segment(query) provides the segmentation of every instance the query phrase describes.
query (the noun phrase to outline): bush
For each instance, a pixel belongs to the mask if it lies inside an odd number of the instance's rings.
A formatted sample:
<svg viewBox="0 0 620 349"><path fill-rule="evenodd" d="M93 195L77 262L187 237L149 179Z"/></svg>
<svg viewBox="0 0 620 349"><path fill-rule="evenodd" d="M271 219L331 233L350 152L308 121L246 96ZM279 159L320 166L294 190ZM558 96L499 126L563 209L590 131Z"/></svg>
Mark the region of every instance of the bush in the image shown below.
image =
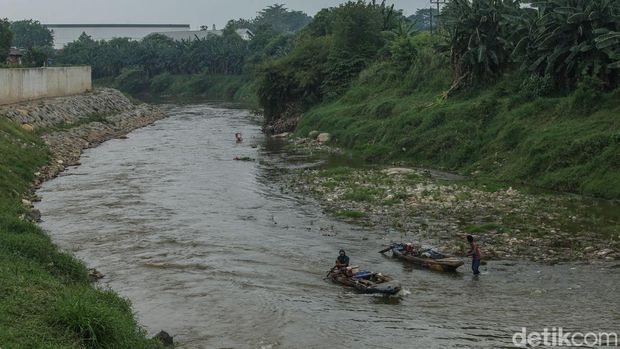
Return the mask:
<svg viewBox="0 0 620 349"><path fill-rule="evenodd" d="M119 76L115 78L115 84L121 91L132 94L138 94L143 93L148 90L149 86L149 82L148 77L145 71L141 69L125 69Z"/></svg>
<svg viewBox="0 0 620 349"><path fill-rule="evenodd" d="M170 88L174 82L174 79L172 75L168 73L164 73L156 76L151 80L150 85L150 92L157 95L163 94L169 91Z"/></svg>
<svg viewBox="0 0 620 349"><path fill-rule="evenodd" d="M596 78L586 77L581 81L580 81L574 93L572 94L571 105L572 110L583 113L590 113L596 110L600 105L601 99L603 95L605 83Z"/></svg>
<svg viewBox="0 0 620 349"><path fill-rule="evenodd" d="M553 83L551 77L548 75L541 76L536 74L532 74L523 81L520 86L519 92L519 96L524 100L547 96L553 91Z"/></svg>

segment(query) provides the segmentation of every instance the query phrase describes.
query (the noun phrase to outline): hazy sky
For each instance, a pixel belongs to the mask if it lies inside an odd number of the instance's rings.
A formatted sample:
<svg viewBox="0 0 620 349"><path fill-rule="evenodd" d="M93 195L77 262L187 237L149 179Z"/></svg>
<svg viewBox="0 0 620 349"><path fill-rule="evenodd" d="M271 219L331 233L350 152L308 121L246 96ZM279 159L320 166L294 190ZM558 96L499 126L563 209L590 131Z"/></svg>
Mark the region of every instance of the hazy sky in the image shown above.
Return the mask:
<svg viewBox="0 0 620 349"><path fill-rule="evenodd" d="M231 18L253 18L257 11L276 2L285 4L289 9L300 10L313 15L321 8L334 6L345 1L333 0L180 0L0 0L0 18L7 17L12 20L21 19L37 19L43 23L54 24L65 23L69 24L100 23L130 23L134 24L149 23L191 24L193 28L203 24L210 25L215 24L220 28ZM417 8L429 6L429 0L388 0L408 14L413 13Z"/></svg>

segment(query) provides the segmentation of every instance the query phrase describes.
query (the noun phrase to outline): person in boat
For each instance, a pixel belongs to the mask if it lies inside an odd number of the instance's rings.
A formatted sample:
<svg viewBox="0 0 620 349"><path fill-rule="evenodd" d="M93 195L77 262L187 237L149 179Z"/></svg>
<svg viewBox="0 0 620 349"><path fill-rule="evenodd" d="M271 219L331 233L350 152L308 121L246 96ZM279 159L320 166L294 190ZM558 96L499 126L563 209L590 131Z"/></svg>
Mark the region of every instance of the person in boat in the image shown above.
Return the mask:
<svg viewBox="0 0 620 349"><path fill-rule="evenodd" d="M468 234L467 238L467 242L468 241L470 245L470 249L468 252L467 256L472 256L472 270L474 275L479 275L480 273L479 269L481 258L481 254L480 249L476 242L475 243L473 236Z"/></svg>
<svg viewBox="0 0 620 349"><path fill-rule="evenodd" d="M243 142L242 134L241 133L237 133L235 134L236 142L239 143Z"/></svg>
<svg viewBox="0 0 620 349"><path fill-rule="evenodd" d="M413 244L411 243L406 243L404 248L404 252L407 254L413 254L414 250Z"/></svg>
<svg viewBox="0 0 620 349"><path fill-rule="evenodd" d="M341 270L343 270L350 266L349 265L350 260L346 253L343 249L339 249L339 255L336 260L336 269Z"/></svg>

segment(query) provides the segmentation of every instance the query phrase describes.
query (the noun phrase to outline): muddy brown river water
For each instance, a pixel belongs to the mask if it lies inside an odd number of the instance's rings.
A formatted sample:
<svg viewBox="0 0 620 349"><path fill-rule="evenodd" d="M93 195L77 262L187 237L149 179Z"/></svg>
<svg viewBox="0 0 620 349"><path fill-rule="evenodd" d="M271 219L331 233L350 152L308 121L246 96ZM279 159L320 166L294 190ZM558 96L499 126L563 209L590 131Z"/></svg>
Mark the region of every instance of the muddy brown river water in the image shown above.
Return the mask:
<svg viewBox="0 0 620 349"><path fill-rule="evenodd" d="M170 117L131 134L124 140L113 140L83 153L82 165L45 184L40 193L44 227L58 245L107 275L101 282L131 300L141 324L152 334L164 329L173 335L180 348L490 348L513 347L512 336L526 326L529 332L560 326L566 331L620 331L620 269L615 263L543 265L511 261L493 261L483 268L483 276L473 279L466 264L457 275L444 274L413 268L376 252L398 234L350 225L323 214L317 202L281 191L280 180L287 168L314 165L298 158L294 159L261 134L259 124L247 111L206 105L167 106ZM399 278L407 292L399 298L386 298L358 294L322 279L342 247L346 249L353 263ZM233 133L242 132L246 141L236 145ZM257 159L246 162L232 160L235 156Z"/></svg>

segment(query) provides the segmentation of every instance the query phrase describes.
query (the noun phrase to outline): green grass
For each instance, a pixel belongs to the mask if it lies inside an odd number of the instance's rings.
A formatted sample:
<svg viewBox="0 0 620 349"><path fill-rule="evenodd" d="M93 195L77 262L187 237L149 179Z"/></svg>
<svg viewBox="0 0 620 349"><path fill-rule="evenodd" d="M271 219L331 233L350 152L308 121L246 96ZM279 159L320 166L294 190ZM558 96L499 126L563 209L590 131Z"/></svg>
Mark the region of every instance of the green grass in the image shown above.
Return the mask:
<svg viewBox="0 0 620 349"><path fill-rule="evenodd" d="M562 191L620 200L620 89L608 92L590 91L587 86L569 93L546 97L523 98L520 91L521 76L507 76L496 83L468 88L445 101L439 98L440 94L449 87L449 79L437 81L408 81L413 72L405 74L405 81L397 84L385 82L384 76L393 68L383 64L378 64L367 69L345 95L336 100L324 103L306 112L296 132L301 137L313 130L332 133L334 143L373 163L394 163L429 167L457 172L467 175L476 172L481 179L511 183L520 183ZM431 68L425 73L431 75L451 75L440 68Z"/></svg>
<svg viewBox="0 0 620 349"><path fill-rule="evenodd" d="M25 212L21 203L22 196L27 194L35 172L50 159L48 151L36 135L25 132L18 126L0 118L0 347L5 348L159 348L158 344L145 338L145 334L135 321L129 303L112 292L99 290L92 286L89 280L86 267L75 258L58 250L45 233L36 225L17 218Z"/></svg>
<svg viewBox="0 0 620 349"><path fill-rule="evenodd" d="M383 191L378 189L362 187L354 187L344 194L343 199L352 201L363 202L372 202L376 200L379 195L383 193Z"/></svg>
<svg viewBox="0 0 620 349"><path fill-rule="evenodd" d="M338 217L345 218L350 218L354 219L363 218L367 216L366 213L360 211L350 210L340 210L342 211L338 211L334 214Z"/></svg>
<svg viewBox="0 0 620 349"><path fill-rule="evenodd" d="M475 224L469 225L464 228L465 231L469 233L481 233L493 231L503 231L503 227L501 225L494 223L486 223L482 224Z"/></svg>

